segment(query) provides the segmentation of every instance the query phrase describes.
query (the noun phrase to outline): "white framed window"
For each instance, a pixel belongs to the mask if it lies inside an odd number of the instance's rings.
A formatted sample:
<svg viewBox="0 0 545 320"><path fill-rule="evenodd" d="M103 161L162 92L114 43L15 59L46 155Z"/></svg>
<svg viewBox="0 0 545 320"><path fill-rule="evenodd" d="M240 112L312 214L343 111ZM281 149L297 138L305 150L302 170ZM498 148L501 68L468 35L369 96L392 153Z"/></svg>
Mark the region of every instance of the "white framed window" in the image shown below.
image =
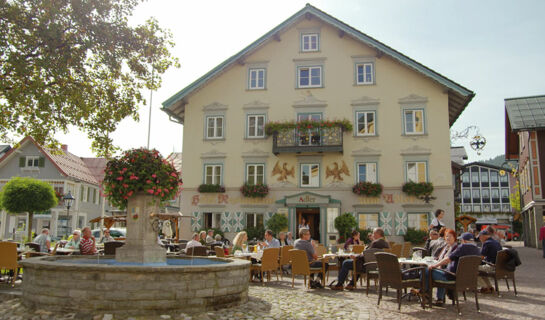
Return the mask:
<svg viewBox="0 0 545 320"><path fill-rule="evenodd" d="M322 66L304 66L302 67L298 67L298 73L297 71L298 79L297 83L299 88L303 88L322 87Z"/></svg>
<svg viewBox="0 0 545 320"><path fill-rule="evenodd" d="M264 184L265 180L264 179L264 164L247 164L246 167L246 183L254 185L260 184Z"/></svg>
<svg viewBox="0 0 545 320"><path fill-rule="evenodd" d="M427 182L427 162L423 161L419 161L421 162L406 162L406 167L407 181L411 181L420 183L421 182Z"/></svg>
<svg viewBox="0 0 545 320"><path fill-rule="evenodd" d="M405 134L424 134L424 109L409 109L404 111L404 124Z"/></svg>
<svg viewBox="0 0 545 320"><path fill-rule="evenodd" d="M25 167L28 168L38 168L40 165L40 156L26 156Z"/></svg>
<svg viewBox="0 0 545 320"><path fill-rule="evenodd" d="M377 178L376 163L358 163L357 166L358 171L357 182L368 182L375 183L377 182Z"/></svg>
<svg viewBox="0 0 545 320"><path fill-rule="evenodd" d="M377 213L359 213L358 216L358 226L360 230L371 229L379 227L379 214Z"/></svg>
<svg viewBox="0 0 545 320"><path fill-rule="evenodd" d="M218 164L213 164L209 165L205 165L205 176L204 183L207 184L220 184L221 186L222 180L222 165Z"/></svg>
<svg viewBox="0 0 545 320"><path fill-rule="evenodd" d="M264 227L264 223L263 214L261 213L247 213L246 216L246 227L249 228Z"/></svg>
<svg viewBox="0 0 545 320"><path fill-rule="evenodd" d="M356 114L356 123L357 129L356 136L366 136L375 135L375 121L376 115L375 111L357 111Z"/></svg>
<svg viewBox="0 0 545 320"><path fill-rule="evenodd" d="M420 230L427 231L429 226L428 221L428 213L424 213L418 212L420 213L408 213L408 226L409 228L413 228L417 230Z"/></svg>
<svg viewBox="0 0 545 320"><path fill-rule="evenodd" d="M301 164L300 167L301 177L300 181L301 187L319 187L320 181L320 165L318 164Z"/></svg>
<svg viewBox="0 0 545 320"><path fill-rule="evenodd" d="M257 89L265 89L265 79L266 69L264 68L250 68L249 71L249 81L248 88L252 90Z"/></svg>
<svg viewBox="0 0 545 320"><path fill-rule="evenodd" d="M309 33L307 34L301 34L301 51L303 52L307 52L318 51L319 49L319 34L317 33Z"/></svg>
<svg viewBox="0 0 545 320"><path fill-rule="evenodd" d="M265 124L265 115L248 115L247 118L247 137L250 138L264 138L265 136L264 128Z"/></svg>
<svg viewBox="0 0 545 320"><path fill-rule="evenodd" d="M206 119L206 138L209 139L216 139L223 138L224 117L222 116L208 116Z"/></svg>
<svg viewBox="0 0 545 320"><path fill-rule="evenodd" d="M374 84L374 64L372 63L358 63L360 64L356 64L356 82L358 85L365 84Z"/></svg>
<svg viewBox="0 0 545 320"><path fill-rule="evenodd" d="M204 219L204 223L203 228L205 229L216 228L220 228L221 222L221 213L205 212L203 214Z"/></svg>

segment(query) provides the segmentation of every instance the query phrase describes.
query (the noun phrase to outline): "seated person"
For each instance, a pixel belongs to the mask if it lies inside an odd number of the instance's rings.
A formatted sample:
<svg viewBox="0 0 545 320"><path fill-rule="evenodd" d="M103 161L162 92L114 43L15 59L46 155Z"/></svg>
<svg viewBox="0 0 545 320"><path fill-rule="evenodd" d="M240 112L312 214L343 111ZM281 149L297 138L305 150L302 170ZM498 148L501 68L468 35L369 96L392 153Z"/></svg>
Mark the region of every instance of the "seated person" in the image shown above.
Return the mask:
<svg viewBox="0 0 545 320"><path fill-rule="evenodd" d="M39 244L40 246L40 252L47 253L49 252L51 239L50 239L49 235L49 231L47 228L43 228L41 234L35 237L33 241L35 243Z"/></svg>
<svg viewBox="0 0 545 320"><path fill-rule="evenodd" d="M449 257L452 252L458 247L456 232L452 229L446 229L445 231L445 235L446 245L441 251L438 256L437 260L440 261L444 259ZM440 293L439 289L437 292L437 301L445 300L444 299L444 293ZM443 265L439 267L441 268L439 269L445 269L447 265Z"/></svg>
<svg viewBox="0 0 545 320"><path fill-rule="evenodd" d="M429 254L431 251L430 247L431 241L436 240L439 238L439 232L436 230L432 228L429 232L429 236L425 243L425 244L424 248L426 249Z"/></svg>
<svg viewBox="0 0 545 320"><path fill-rule="evenodd" d="M66 243L65 248L77 250L81 249L80 248L81 234L80 230L74 230L73 235L72 233L72 238Z"/></svg>
<svg viewBox="0 0 545 320"><path fill-rule="evenodd" d="M336 290L343 290L343 285L348 275L350 270L353 270L354 259L358 259L358 261L361 261L361 270L359 267L360 263L358 263L358 269L360 272L363 267L364 262L363 253L358 255L352 255L350 259L346 259L342 264L341 269L339 272L336 286L331 287L331 289ZM384 232L382 228L375 228L372 233L370 237L372 240L371 244L365 249L381 249L390 248L389 244L384 238ZM354 289L353 278L350 283L346 287L346 289L350 290Z"/></svg>
<svg viewBox="0 0 545 320"><path fill-rule="evenodd" d="M352 232L351 237L346 241L344 245L344 249L346 250L348 249L350 245L360 245L364 243L360 240L360 235L359 231L355 230L353 231Z"/></svg>
<svg viewBox="0 0 545 320"><path fill-rule="evenodd" d="M95 239L92 235L91 229L88 227L84 227L82 230L82 238L80 241L79 245L80 253L83 255L92 255L96 253Z"/></svg>
<svg viewBox="0 0 545 320"><path fill-rule="evenodd" d="M448 266L444 269L455 274L456 272L459 259L464 256L473 255L480 255L480 249L475 245L473 235L472 233L466 232L461 235L462 244L458 245L456 249L447 257L428 267L424 275L425 290L429 292L429 285L428 281L429 273L430 271L433 280L441 280L445 281L454 280L452 275L440 269L444 266ZM437 297L438 299L435 304L440 306L444 304L445 290L444 288L438 288L437 293Z"/></svg>
<svg viewBox="0 0 545 320"><path fill-rule="evenodd" d="M280 237L278 239L280 243L280 246L284 246L288 245L288 242L286 237L286 233L284 232L280 232L278 236Z"/></svg>
<svg viewBox="0 0 545 320"><path fill-rule="evenodd" d="M214 238L214 230L210 229L209 229L207 233L207 235L205 239L205 243L207 244L211 244L215 241Z"/></svg>
<svg viewBox="0 0 545 320"><path fill-rule="evenodd" d="M273 237L273 232L270 230L266 230L264 237L265 238L265 242L260 242L260 244L262 247L269 248L280 248L280 244L279 240Z"/></svg>
<svg viewBox="0 0 545 320"><path fill-rule="evenodd" d="M309 267L312 268L322 267L324 264L322 261L317 261L317 256L314 247L311 243L311 237L309 229L305 228L299 229L299 236L300 238L295 241L294 245L294 249L303 250L306 252L309 263ZM314 274L311 274L310 277L311 284L311 288L323 288L319 280L314 280ZM322 274L320 274L318 279L322 279ZM327 272L327 264L325 264L326 269Z"/></svg>
<svg viewBox="0 0 545 320"><path fill-rule="evenodd" d="M199 235L198 233L194 233L191 240L188 242L187 243L185 249L187 253L187 249L194 247L196 247L203 246L201 242L199 240Z"/></svg>
<svg viewBox="0 0 545 320"><path fill-rule="evenodd" d="M435 240L430 241L429 255L437 259L442 250L446 245L445 236L445 232L446 228L443 227L439 232L439 237Z"/></svg>
<svg viewBox="0 0 545 320"><path fill-rule="evenodd" d="M103 243L107 242L114 241L114 239L110 234L110 230L108 229L104 229L103 234L103 235L100 240L99 243Z"/></svg>
<svg viewBox="0 0 545 320"><path fill-rule="evenodd" d="M495 264L498 251L502 250L502 247L500 243L492 237L493 235L487 229L482 230L479 234L479 239L482 243L482 247L480 255L484 261L490 263ZM478 277L478 283L481 288L480 293L493 293L494 289L492 286L488 277ZM493 273L495 270L494 266L487 264L483 264L479 266L479 271L483 271L489 273Z"/></svg>
<svg viewBox="0 0 545 320"><path fill-rule="evenodd" d="M238 233L233 240L233 245L232 252L234 253L237 251L245 251L244 249L245 247L247 251L247 239L248 241L247 233L244 231L242 231Z"/></svg>

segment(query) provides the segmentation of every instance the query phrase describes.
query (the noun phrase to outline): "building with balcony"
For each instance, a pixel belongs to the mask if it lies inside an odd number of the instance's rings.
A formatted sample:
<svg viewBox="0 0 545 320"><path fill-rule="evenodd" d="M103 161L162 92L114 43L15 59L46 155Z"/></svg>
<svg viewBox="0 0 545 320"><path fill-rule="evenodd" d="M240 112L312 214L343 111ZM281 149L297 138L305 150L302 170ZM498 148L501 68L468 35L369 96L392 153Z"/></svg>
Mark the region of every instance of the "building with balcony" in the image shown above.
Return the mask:
<svg viewBox="0 0 545 320"><path fill-rule="evenodd" d="M506 119L505 123L506 151L506 160L518 160L518 175L521 199L521 211L523 222L523 238L526 246L541 248L541 244L539 240L539 230L543 226L545 218L544 212L545 198L545 191L544 186L545 178L545 95L505 99Z"/></svg>
<svg viewBox="0 0 545 320"><path fill-rule="evenodd" d="M72 230L89 225L88 221L102 215L111 208L100 194L100 183L103 179L106 162L106 158L85 158L76 156L68 151L68 146L62 145L62 151L48 149L39 145L30 137L26 137L19 144L18 148L12 148L0 158L0 189L13 177L30 177L48 182L52 185L59 199L59 205L46 212L34 213L33 230L38 233L43 228L49 228L52 237L69 235ZM18 234L27 235L26 230L28 215L24 213L12 215L2 210L0 218L0 239L13 238ZM69 191L75 199L68 216L62 198Z"/></svg>
<svg viewBox="0 0 545 320"><path fill-rule="evenodd" d="M446 210L445 224L454 228L453 188L450 155L449 129L474 96L472 91L312 6L308 5L278 26L177 93L163 103L163 111L184 126L182 171L184 180L182 212L193 217L193 230L219 227L230 237L244 228L262 226L275 212L288 216L290 231L296 232L303 217L309 225L313 238L323 243L337 239L333 219L347 211L355 216L361 229L382 226L390 237L402 236L409 227L427 229L434 211L440 207ZM433 183L433 199L428 202L402 192L402 185L408 181ZM384 191L378 196L363 196L355 194L351 189L359 182L381 183ZM265 197L247 197L240 192L243 184L254 185L266 184L270 190Z"/></svg>

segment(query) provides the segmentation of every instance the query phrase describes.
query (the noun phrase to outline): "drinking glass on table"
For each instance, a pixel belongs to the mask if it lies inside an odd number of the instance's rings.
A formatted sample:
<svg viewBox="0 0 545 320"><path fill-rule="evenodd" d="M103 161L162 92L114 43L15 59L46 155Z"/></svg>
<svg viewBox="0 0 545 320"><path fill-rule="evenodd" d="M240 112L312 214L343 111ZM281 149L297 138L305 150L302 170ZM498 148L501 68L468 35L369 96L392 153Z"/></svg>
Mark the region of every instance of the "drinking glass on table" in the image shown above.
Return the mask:
<svg viewBox="0 0 545 320"><path fill-rule="evenodd" d="M243 253L244 251L245 253L248 252L248 248L247 244L242 244Z"/></svg>
<svg viewBox="0 0 545 320"><path fill-rule="evenodd" d="M353 245L350 245L348 246L349 252L353 252Z"/></svg>

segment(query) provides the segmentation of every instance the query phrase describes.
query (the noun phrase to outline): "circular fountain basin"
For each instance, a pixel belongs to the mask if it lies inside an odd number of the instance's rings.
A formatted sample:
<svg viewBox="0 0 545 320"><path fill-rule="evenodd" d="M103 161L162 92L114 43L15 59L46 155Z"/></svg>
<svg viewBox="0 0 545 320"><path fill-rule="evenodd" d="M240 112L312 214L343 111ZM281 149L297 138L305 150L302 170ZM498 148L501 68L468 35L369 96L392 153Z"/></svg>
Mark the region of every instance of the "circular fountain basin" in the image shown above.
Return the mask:
<svg viewBox="0 0 545 320"><path fill-rule="evenodd" d="M95 313L99 312L132 315L161 314L173 312L199 312L237 305L246 302L248 298L249 272L250 262L238 259L212 258L168 258L166 264L141 264L116 262L113 256L72 256L68 257L54 256L27 259L21 262L24 272L22 288L23 292L23 301L28 307L45 308L57 311L71 311Z"/></svg>

